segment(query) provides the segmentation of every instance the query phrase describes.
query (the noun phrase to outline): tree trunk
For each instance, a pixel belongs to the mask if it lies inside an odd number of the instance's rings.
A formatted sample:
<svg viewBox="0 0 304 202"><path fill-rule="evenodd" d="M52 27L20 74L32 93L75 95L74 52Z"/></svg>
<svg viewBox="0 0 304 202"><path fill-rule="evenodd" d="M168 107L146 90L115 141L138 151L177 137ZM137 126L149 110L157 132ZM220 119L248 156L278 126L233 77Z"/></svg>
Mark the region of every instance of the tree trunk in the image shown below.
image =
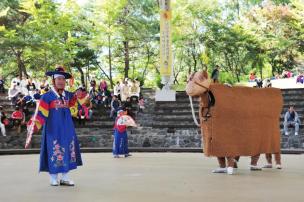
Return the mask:
<svg viewBox="0 0 304 202"><path fill-rule="evenodd" d="M240 73L241 72L237 71L236 72L237 81L240 82Z"/></svg>
<svg viewBox="0 0 304 202"><path fill-rule="evenodd" d="M24 75L25 78L26 77L28 76L24 62L22 59L22 51L16 51L15 54L17 61L18 68L19 72L19 79L22 80Z"/></svg>
<svg viewBox="0 0 304 202"><path fill-rule="evenodd" d="M109 78L111 87L113 90L113 85L112 70L112 60L111 45L111 37L112 36L108 35L108 49L109 65Z"/></svg>
<svg viewBox="0 0 304 202"><path fill-rule="evenodd" d="M81 80L82 86L85 86L85 76L83 71L81 67L76 67L80 73L81 75Z"/></svg>
<svg viewBox="0 0 304 202"><path fill-rule="evenodd" d="M124 46L124 53L125 59L124 57L125 63L125 68L124 73L125 73L124 77L125 76L124 78L128 78L129 66L129 45L128 41L125 41L123 42Z"/></svg>
<svg viewBox="0 0 304 202"><path fill-rule="evenodd" d="M90 63L91 62L87 61L87 70L86 83L85 88L88 89L88 83L90 75L90 70L89 72L90 64Z"/></svg>
<svg viewBox="0 0 304 202"><path fill-rule="evenodd" d="M147 69L150 62L150 53L149 48L150 47L146 46L147 50L147 60L144 71L143 70L142 79L144 81Z"/></svg>
<svg viewBox="0 0 304 202"><path fill-rule="evenodd" d="M190 75L192 71L192 68L190 63L192 62L190 61L191 62L186 61L187 64L185 64L189 66L188 71L188 75ZM187 55L190 57L191 54L189 49L187 49Z"/></svg>
<svg viewBox="0 0 304 202"><path fill-rule="evenodd" d="M195 47L196 49L194 42L193 45L193 50L192 48L191 53L194 63L194 72L198 71L197 70L197 61L195 51Z"/></svg>

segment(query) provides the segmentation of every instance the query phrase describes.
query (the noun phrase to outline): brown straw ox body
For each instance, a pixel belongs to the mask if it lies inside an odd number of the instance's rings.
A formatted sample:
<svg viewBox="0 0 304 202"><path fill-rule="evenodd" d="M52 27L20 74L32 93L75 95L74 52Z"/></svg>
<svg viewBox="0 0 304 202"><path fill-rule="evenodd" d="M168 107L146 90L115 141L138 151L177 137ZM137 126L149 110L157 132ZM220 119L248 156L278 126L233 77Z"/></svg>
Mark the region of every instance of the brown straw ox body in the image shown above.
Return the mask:
<svg viewBox="0 0 304 202"><path fill-rule="evenodd" d="M204 150L205 155L221 157L226 156L251 156L263 153L276 153L280 152L280 123L279 121L283 103L282 97L280 89L270 88L259 89L246 87L230 87L223 85L206 83L206 76L202 79L202 73L196 72L201 76L195 76L188 82L186 91L189 95L198 96L192 92L198 93L198 85L201 89L200 95L200 122L203 140ZM210 107L208 92L211 92L215 99L214 105ZM191 88L197 89L191 92ZM208 90L204 90L207 86ZM203 84L201 86L196 84ZM208 110L209 112L207 117Z"/></svg>

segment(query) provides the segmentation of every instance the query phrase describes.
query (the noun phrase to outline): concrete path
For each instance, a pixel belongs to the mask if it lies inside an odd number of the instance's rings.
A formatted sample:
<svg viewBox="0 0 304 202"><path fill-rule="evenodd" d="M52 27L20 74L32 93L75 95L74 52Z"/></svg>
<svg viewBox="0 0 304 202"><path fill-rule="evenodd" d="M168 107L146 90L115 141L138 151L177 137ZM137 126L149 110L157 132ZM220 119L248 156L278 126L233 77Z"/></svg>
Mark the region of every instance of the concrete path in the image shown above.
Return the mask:
<svg viewBox="0 0 304 202"><path fill-rule="evenodd" d="M212 174L211 170L216 166L216 159L208 158L199 153L135 153L129 158L113 159L110 153L100 153L90 154L83 154L84 166L72 172L71 176L76 183L76 187L50 187L48 181L48 175L44 173L39 174L37 170L38 164L38 155L26 155L0 156L0 202L93 202L197 202L211 202L216 201L228 202L289 202L304 201L304 155L282 155L283 170L270 169L258 172L250 172L248 169L249 157L242 158L236 175L230 176L223 174ZM264 156L260 159L260 164L265 163Z"/></svg>

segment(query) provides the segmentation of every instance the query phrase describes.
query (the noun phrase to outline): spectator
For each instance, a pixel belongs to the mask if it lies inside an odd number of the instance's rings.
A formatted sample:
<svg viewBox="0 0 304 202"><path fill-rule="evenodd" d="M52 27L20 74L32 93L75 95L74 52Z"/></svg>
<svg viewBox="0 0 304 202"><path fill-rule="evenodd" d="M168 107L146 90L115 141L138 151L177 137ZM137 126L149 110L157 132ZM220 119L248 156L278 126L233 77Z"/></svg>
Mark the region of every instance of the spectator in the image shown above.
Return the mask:
<svg viewBox="0 0 304 202"><path fill-rule="evenodd" d="M282 74L282 78L291 78L292 76L292 72L291 72L287 70L283 70Z"/></svg>
<svg viewBox="0 0 304 202"><path fill-rule="evenodd" d="M19 106L20 109L23 109L26 104L26 102L24 98L24 96L21 92L20 94L19 92L18 97L16 101L16 105Z"/></svg>
<svg viewBox="0 0 304 202"><path fill-rule="evenodd" d="M94 79L90 81L90 87L94 89L96 89L96 81Z"/></svg>
<svg viewBox="0 0 304 202"><path fill-rule="evenodd" d="M77 90L74 77L71 77L68 82L68 91L73 92L75 92Z"/></svg>
<svg viewBox="0 0 304 202"><path fill-rule="evenodd" d="M100 82L99 89L102 91L106 91L108 87L106 82L107 81L103 80Z"/></svg>
<svg viewBox="0 0 304 202"><path fill-rule="evenodd" d="M26 116L29 115L29 110L28 108L33 105L34 101L33 101L31 96L27 95L29 96L24 96L24 95L20 93L18 98L16 102L16 105L20 107L19 108Z"/></svg>
<svg viewBox="0 0 304 202"><path fill-rule="evenodd" d="M4 86L5 82L3 78L2 77L1 75L0 78L0 93L5 93L5 87Z"/></svg>
<svg viewBox="0 0 304 202"><path fill-rule="evenodd" d="M296 80L296 83L299 83L304 84L304 74L302 73L300 74L299 74Z"/></svg>
<svg viewBox="0 0 304 202"><path fill-rule="evenodd" d="M20 85L23 91L23 89L26 89L27 92L27 86L29 79L28 75L26 78L22 78L20 81Z"/></svg>
<svg viewBox="0 0 304 202"><path fill-rule="evenodd" d="M40 92L41 92L41 96L42 95L48 92L49 90L49 85L47 84L46 86L42 86Z"/></svg>
<svg viewBox="0 0 304 202"><path fill-rule="evenodd" d="M34 94L33 97L35 100L36 101L40 100L41 96L40 91L39 89L36 89Z"/></svg>
<svg viewBox="0 0 304 202"><path fill-rule="evenodd" d="M89 98L88 97L84 100L86 101L81 105L79 105L79 109L78 114L79 123L81 126L81 124L85 125L85 120L91 119L93 114L92 108L92 104Z"/></svg>
<svg viewBox="0 0 304 202"><path fill-rule="evenodd" d="M211 80L212 78L213 83L219 83L219 75L220 67L217 65L216 65L214 70L213 71L211 75Z"/></svg>
<svg viewBox="0 0 304 202"><path fill-rule="evenodd" d="M250 73L249 78L249 82L254 82L256 78L255 73Z"/></svg>
<svg viewBox="0 0 304 202"><path fill-rule="evenodd" d="M96 90L96 88L91 86L89 92L89 96L91 100L95 101L97 97L98 93Z"/></svg>
<svg viewBox="0 0 304 202"><path fill-rule="evenodd" d="M263 85L264 88L268 88L272 87L272 84L269 78L265 79L264 78Z"/></svg>
<svg viewBox="0 0 304 202"><path fill-rule="evenodd" d="M285 113L284 120L284 132L286 136L289 135L288 131L288 127L294 127L295 129L295 135L298 135L299 131L300 120L297 112L295 111L294 106L290 106L288 111Z"/></svg>
<svg viewBox="0 0 304 202"><path fill-rule="evenodd" d="M119 80L114 87L114 95L117 96L118 100L121 100L121 95L120 97L121 91L121 86Z"/></svg>
<svg viewBox="0 0 304 202"><path fill-rule="evenodd" d="M94 103L98 106L104 105L103 104L103 98L101 94L99 93L98 93L93 102Z"/></svg>
<svg viewBox="0 0 304 202"><path fill-rule="evenodd" d="M111 107L110 118L114 118L115 120L118 111L120 108L120 101L119 101L117 96L115 95L113 95L111 103Z"/></svg>
<svg viewBox="0 0 304 202"><path fill-rule="evenodd" d="M8 97L10 101L11 99L12 105L16 105L16 100L17 100L20 93L21 93L19 89L18 87L17 89L17 85L21 85L17 83L13 83L11 87L10 89L9 87L8 93Z"/></svg>
<svg viewBox="0 0 304 202"><path fill-rule="evenodd" d="M110 107L111 101L111 93L110 91L106 89L107 90L102 91L104 90L99 90L98 94L102 96L102 100L105 108L108 107Z"/></svg>
<svg viewBox="0 0 304 202"><path fill-rule="evenodd" d="M257 85L256 87L258 88L262 88L263 87L263 83L262 79L258 78L255 80Z"/></svg>
<svg viewBox="0 0 304 202"><path fill-rule="evenodd" d="M275 75L275 79L280 79L281 77L277 72Z"/></svg>
<svg viewBox="0 0 304 202"><path fill-rule="evenodd" d="M90 119L91 119L92 115L92 103L90 100L89 96L84 87L80 87L78 92L77 95L78 110L78 114L79 124L85 124L85 120Z"/></svg>
<svg viewBox="0 0 304 202"><path fill-rule="evenodd" d="M136 78L134 80L135 85L139 88L141 87L141 85L140 81Z"/></svg>
<svg viewBox="0 0 304 202"><path fill-rule="evenodd" d="M271 80L281 79L280 78L282 77L277 73L276 72L272 78L271 76Z"/></svg>
<svg viewBox="0 0 304 202"><path fill-rule="evenodd" d="M21 131L21 125L25 123L25 116L21 109L20 110L19 106L16 106L15 109L16 110L12 113L11 118L13 122L13 126L17 128L18 135Z"/></svg>
<svg viewBox="0 0 304 202"><path fill-rule="evenodd" d="M135 118L133 113L132 110L132 103L130 97L128 97L124 103L122 108L124 108L122 109L128 113L126 114L130 116L134 119Z"/></svg>
<svg viewBox="0 0 304 202"><path fill-rule="evenodd" d="M129 87L126 81L125 81L122 86L121 89L121 100L122 102L126 101L126 99L130 96L130 92Z"/></svg>
<svg viewBox="0 0 304 202"><path fill-rule="evenodd" d="M48 85L47 79L43 79L40 83L40 89L43 89L47 87Z"/></svg>
<svg viewBox="0 0 304 202"><path fill-rule="evenodd" d="M145 102L143 96L140 96L139 101L138 105L139 103L139 112L143 112L143 111L145 108L144 103L145 105Z"/></svg>
<svg viewBox="0 0 304 202"><path fill-rule="evenodd" d="M3 108L4 107L0 106L0 126L1 134L4 136L6 136L5 121L6 120L7 120L4 111L3 113Z"/></svg>
<svg viewBox="0 0 304 202"><path fill-rule="evenodd" d="M26 87L28 91L30 96L33 96L35 92L36 88L36 86L34 82L33 82L31 78L30 79L29 77L28 82L26 86Z"/></svg>
<svg viewBox="0 0 304 202"><path fill-rule="evenodd" d="M140 92L139 88L136 84L135 82L132 82L130 89L130 95L131 97L134 96L137 98L138 101L139 96L139 92Z"/></svg>
<svg viewBox="0 0 304 202"><path fill-rule="evenodd" d="M35 103L36 101L32 96L28 95L26 96L23 97L23 98L25 102L25 108L23 108L23 109L33 106L35 106Z"/></svg>

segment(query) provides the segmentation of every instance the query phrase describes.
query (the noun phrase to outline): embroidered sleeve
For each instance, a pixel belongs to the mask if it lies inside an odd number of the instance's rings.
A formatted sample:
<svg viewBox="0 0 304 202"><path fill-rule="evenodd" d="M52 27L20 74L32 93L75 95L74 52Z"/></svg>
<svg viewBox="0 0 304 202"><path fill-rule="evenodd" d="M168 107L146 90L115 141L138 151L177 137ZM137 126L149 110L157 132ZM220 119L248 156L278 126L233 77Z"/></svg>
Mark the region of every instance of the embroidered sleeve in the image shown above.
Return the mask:
<svg viewBox="0 0 304 202"><path fill-rule="evenodd" d="M49 105L45 98L45 96L42 96L38 104L38 111L35 117L35 114L30 120L27 125L29 126L33 124L34 124L34 132L38 132L40 128L44 125L47 118L49 114Z"/></svg>

